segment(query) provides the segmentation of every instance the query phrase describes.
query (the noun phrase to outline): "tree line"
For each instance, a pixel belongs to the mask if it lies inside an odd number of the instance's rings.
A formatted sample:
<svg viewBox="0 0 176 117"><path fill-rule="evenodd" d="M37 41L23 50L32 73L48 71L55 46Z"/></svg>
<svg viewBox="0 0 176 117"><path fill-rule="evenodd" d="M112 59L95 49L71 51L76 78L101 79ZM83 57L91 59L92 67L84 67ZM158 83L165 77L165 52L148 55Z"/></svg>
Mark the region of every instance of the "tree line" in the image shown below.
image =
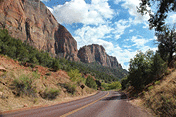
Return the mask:
<svg viewBox="0 0 176 117"><path fill-rule="evenodd" d="M156 52L149 50L148 51L144 53L140 51L135 55L135 57L130 60L129 75L121 80L122 88L123 89L124 89L130 86L134 87L135 90L141 91L149 84L155 81L160 79L167 71L168 66L170 68L176 67L176 56L175 58L176 50L176 37L175 24L171 25L164 24L169 12L175 12L176 10L176 1L174 0L159 0L161 1L155 0L141 0L140 6L138 8L138 12L142 14L143 15L148 13L150 17L149 21L149 25L150 29L155 29L155 34L157 38L158 49ZM156 6L155 10L149 8L153 7Z"/></svg>
<svg viewBox="0 0 176 117"><path fill-rule="evenodd" d="M28 63L29 63L31 67L35 67L35 65L39 65L50 68L54 71L61 69L68 72L68 73L75 70L78 70L79 73L84 74L80 77L84 77L84 75L89 74L92 76L96 76L94 77L98 80L102 80L103 82L110 83L114 81L117 81L123 77L125 73L122 72L124 71L119 71L117 70L120 74L121 73L119 76L116 74L115 73L116 70L105 67L104 67L100 65L96 65L96 67L90 64L86 64L84 63L66 60L65 58L55 58L50 56L50 53L42 51L40 51L26 43L24 41L24 44L21 40L13 38L9 35L8 30L4 29L0 29L0 54L9 56L12 59L20 61L21 64ZM96 69L98 68L99 70Z"/></svg>

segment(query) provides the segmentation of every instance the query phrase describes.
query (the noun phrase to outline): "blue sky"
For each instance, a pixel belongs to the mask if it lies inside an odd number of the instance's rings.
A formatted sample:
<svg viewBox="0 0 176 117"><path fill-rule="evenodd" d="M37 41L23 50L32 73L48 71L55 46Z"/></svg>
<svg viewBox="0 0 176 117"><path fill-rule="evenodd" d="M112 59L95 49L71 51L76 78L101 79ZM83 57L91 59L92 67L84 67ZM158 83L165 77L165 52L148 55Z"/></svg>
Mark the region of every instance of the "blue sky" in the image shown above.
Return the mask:
<svg viewBox="0 0 176 117"><path fill-rule="evenodd" d="M155 35L154 30L149 30L148 25L148 21L149 17L148 15L142 16L138 13L136 8L139 4L139 0L41 0L50 10L56 18L59 23L65 26L75 39L78 44L78 49L84 45L97 44L102 45L106 50L107 54L112 55L110 56L115 56L124 69L129 69L129 63L130 59L134 57L136 53L140 50L143 52L147 51L148 49L153 50L157 50L157 46L155 43L156 38ZM171 12L166 22L176 22L176 14Z"/></svg>

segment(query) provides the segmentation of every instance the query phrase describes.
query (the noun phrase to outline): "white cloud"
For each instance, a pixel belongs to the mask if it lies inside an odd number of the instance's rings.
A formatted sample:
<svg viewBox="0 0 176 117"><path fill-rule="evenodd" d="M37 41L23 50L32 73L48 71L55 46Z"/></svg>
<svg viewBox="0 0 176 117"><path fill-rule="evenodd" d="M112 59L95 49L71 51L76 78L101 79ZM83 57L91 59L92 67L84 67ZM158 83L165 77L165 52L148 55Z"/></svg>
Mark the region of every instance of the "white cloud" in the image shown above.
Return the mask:
<svg viewBox="0 0 176 117"><path fill-rule="evenodd" d="M149 17L149 15L148 14L143 16L139 13L137 11L137 6L139 6L140 0L116 0L115 3L118 4L120 4L118 3L123 1L122 5L121 6L126 9L128 9L128 11L130 15L135 17L135 19L133 21L134 24L143 23L148 21Z"/></svg>
<svg viewBox="0 0 176 117"><path fill-rule="evenodd" d="M166 20L166 24L171 24L172 25L176 23L176 14L174 13L170 13L167 15L169 15L167 19Z"/></svg>
<svg viewBox="0 0 176 117"><path fill-rule="evenodd" d="M91 4L87 4L84 0L72 0L69 2L67 2L63 5L58 5L53 7L53 13L56 18L57 19L59 23L64 23L69 24L76 23L91 24L96 25L105 23L105 20L110 19L113 17L114 12L110 7L108 3L108 0L92 0Z"/></svg>
<svg viewBox="0 0 176 117"><path fill-rule="evenodd" d="M146 50L150 49L155 51L158 48L152 48L146 44L149 42L152 41L157 37L155 37L151 39L146 39L140 36L134 36L130 39L123 40L131 43L127 43L132 45L124 45L124 44L119 46L117 43L115 46L113 42L109 42L103 39L105 35L111 36L111 32L115 32L113 31L117 29L115 28L113 28L107 25L101 25L94 27L86 26L86 25L81 28L75 31L75 36L73 37L77 40L78 44L78 48L79 48L85 45L96 44L103 45L103 46L108 54L112 56L115 56L124 69L128 69L129 67L129 63L130 59L134 57L137 52L137 50L141 50L143 52L148 51ZM120 20L121 24L125 25L125 24L129 25L128 22L129 21L124 21ZM134 49L135 46L138 49Z"/></svg>
<svg viewBox="0 0 176 117"><path fill-rule="evenodd" d="M70 24L74 23L83 22L84 18L87 17L88 11L88 6L85 2L84 0L72 0L69 2L67 2L63 5L58 5L54 7L53 8L53 13L56 18L57 19L59 23L65 23Z"/></svg>
<svg viewBox="0 0 176 117"><path fill-rule="evenodd" d="M112 50L114 51L111 51L113 57L114 55L117 59L120 64L121 62L122 68L123 68L127 70L129 69L129 62L131 58L132 58L137 54L138 50L134 50L128 48L130 48L133 46L128 46L128 45L121 47L117 44ZM139 50L140 50L145 53L146 51L150 49L151 50L155 51L159 48L155 47L151 48L151 47L145 45L144 43L146 42L143 40L141 41L143 41L142 44L144 44ZM134 40L137 40L133 38L133 40L137 43L141 43L139 42ZM126 48L128 49L125 49Z"/></svg>
<svg viewBox="0 0 176 117"><path fill-rule="evenodd" d="M123 0L115 0L114 3L116 4L120 4L118 3L125 1Z"/></svg>
<svg viewBox="0 0 176 117"><path fill-rule="evenodd" d="M134 57L137 52L138 51L133 51L129 49L123 49L117 44L113 51L112 50L112 55L116 57L117 58L119 63L121 63L122 67L123 68L127 70L128 70L129 66L129 63L130 59Z"/></svg>
<svg viewBox="0 0 176 117"><path fill-rule="evenodd" d="M121 36L122 35L124 34L125 29L131 26L131 19L127 20L118 20L120 21L113 23L115 24L115 28L113 33L115 34L115 40L119 39Z"/></svg>
<svg viewBox="0 0 176 117"><path fill-rule="evenodd" d="M84 26L83 27L79 29L74 32L75 36L73 37L77 40L78 46L78 48L83 47L81 46L92 44L96 44L103 45L107 52L109 52L113 46L114 45L110 42L104 40L102 39L106 36L105 35L110 37L112 35L107 35L110 34L113 29L110 27L106 25L100 25L96 27L93 27L87 26L86 25Z"/></svg>
<svg viewBox="0 0 176 117"><path fill-rule="evenodd" d="M46 7L51 11L49 12L53 13L53 9L49 7Z"/></svg>
<svg viewBox="0 0 176 117"><path fill-rule="evenodd" d="M146 43L148 43L150 41L139 36L133 36L131 40L134 44L132 45L135 46L137 48L144 48Z"/></svg>
<svg viewBox="0 0 176 117"><path fill-rule="evenodd" d="M128 31L130 32L128 33L131 33L135 31L132 29Z"/></svg>
<svg viewBox="0 0 176 117"><path fill-rule="evenodd" d="M48 2L50 0L39 0L43 2Z"/></svg>

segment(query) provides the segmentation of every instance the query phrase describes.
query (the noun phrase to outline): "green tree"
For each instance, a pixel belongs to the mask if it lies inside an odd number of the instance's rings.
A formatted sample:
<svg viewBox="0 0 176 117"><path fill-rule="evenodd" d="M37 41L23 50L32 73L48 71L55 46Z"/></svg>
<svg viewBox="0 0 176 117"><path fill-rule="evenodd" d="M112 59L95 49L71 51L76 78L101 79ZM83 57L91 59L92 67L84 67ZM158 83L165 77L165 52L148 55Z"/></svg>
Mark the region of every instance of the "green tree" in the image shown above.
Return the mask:
<svg viewBox="0 0 176 117"><path fill-rule="evenodd" d="M130 82L130 84L134 87L139 90L144 87L144 85L146 81L144 78L149 77L147 76L148 74L147 72L149 71L148 66L148 60L147 62L146 57L144 53L140 52L133 58L135 59L131 59L130 62L129 74L128 78Z"/></svg>
<svg viewBox="0 0 176 117"><path fill-rule="evenodd" d="M78 69L73 69L75 70L70 70L68 73L69 77L70 75L70 80L74 82L76 81L79 85L83 80L82 75L79 71Z"/></svg>
<svg viewBox="0 0 176 117"><path fill-rule="evenodd" d="M139 12L143 15L149 13L150 19L149 18L149 23L150 29L155 28L156 31L162 31L162 29L165 23L165 20L167 17L168 12L172 12L174 11L175 13L176 9L176 1L174 0L140 0L141 2L140 1L140 6L138 8L138 12ZM153 9L149 9L148 7L154 7Z"/></svg>
<svg viewBox="0 0 176 117"><path fill-rule="evenodd" d="M108 89L110 90L115 89L121 89L121 87L122 87L120 82L118 81L114 81L116 82L112 82L112 83L108 85Z"/></svg>
<svg viewBox="0 0 176 117"><path fill-rule="evenodd" d="M155 54L154 52L149 50L145 54L141 52L137 53L133 60L132 58L130 61L129 76L128 74L127 79L122 80L122 87L125 88L126 88L127 85L128 87L128 83L136 89L139 90L143 89L146 85L156 80L165 72L166 68L165 62L163 61L157 52Z"/></svg>
<svg viewBox="0 0 176 117"><path fill-rule="evenodd" d="M175 51L176 53L176 34L175 29L171 29L171 31L168 27L164 27L162 32L158 32L156 33L157 39L158 42L160 43L158 47L159 47L159 51L161 56L165 59L167 58L168 64L169 67L171 61L173 60L173 55Z"/></svg>
<svg viewBox="0 0 176 117"><path fill-rule="evenodd" d="M122 90L127 89L125 88L129 87L129 82L127 77L126 77L122 79L121 78L121 82Z"/></svg>
<svg viewBox="0 0 176 117"><path fill-rule="evenodd" d="M53 58L52 68L56 71L60 69L61 67L59 61L60 60L54 59Z"/></svg>
<svg viewBox="0 0 176 117"><path fill-rule="evenodd" d="M86 80L86 83L85 84L89 87L95 89L97 88L96 82L94 80L91 76L88 76Z"/></svg>

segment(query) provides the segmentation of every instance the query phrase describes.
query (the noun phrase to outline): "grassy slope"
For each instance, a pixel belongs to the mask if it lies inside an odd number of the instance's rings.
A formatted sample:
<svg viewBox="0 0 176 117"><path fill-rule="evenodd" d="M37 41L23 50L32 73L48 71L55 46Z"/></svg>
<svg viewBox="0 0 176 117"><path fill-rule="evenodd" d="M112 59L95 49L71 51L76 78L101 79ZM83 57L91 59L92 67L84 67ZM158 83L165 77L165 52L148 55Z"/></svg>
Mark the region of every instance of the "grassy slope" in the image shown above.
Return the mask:
<svg viewBox="0 0 176 117"><path fill-rule="evenodd" d="M76 84L70 81L69 77L65 71L60 70L56 72L51 71L47 68L41 66L37 66L34 68L27 67L21 66L18 62L11 59L7 57L0 55L0 66L6 69L6 72L0 70L0 111L5 111L28 107L56 104L57 103L72 100L78 98L82 96L86 96L96 91L92 89L91 89L86 86L83 91L83 95L82 93L82 89ZM17 91L14 87L14 82L12 82L16 79L18 79L22 76L26 76L33 81L32 85L35 89L35 96L31 96L22 95L18 96L16 95ZM41 98L40 93L45 91L46 89L48 90L53 89L59 90L59 95L55 97L57 98L52 100ZM64 83L69 83L69 85L74 85L76 89L75 93L73 94L69 93L66 88L59 84L66 84Z"/></svg>
<svg viewBox="0 0 176 117"><path fill-rule="evenodd" d="M169 75L167 76L162 80L154 83L156 84L152 87L151 86L149 91L144 93L144 99L143 97L144 103L144 105L149 108L158 116L176 116L176 70Z"/></svg>
<svg viewBox="0 0 176 117"><path fill-rule="evenodd" d="M165 116L171 117L175 117L176 115L176 70L169 70L172 71L171 74L168 75L163 78L162 80L158 81L157 81L152 85L148 87L148 91L143 91L143 92L139 94L139 98L130 100L131 103L137 106L139 106L146 109L152 113L153 113L154 116L158 116L167 117Z"/></svg>

